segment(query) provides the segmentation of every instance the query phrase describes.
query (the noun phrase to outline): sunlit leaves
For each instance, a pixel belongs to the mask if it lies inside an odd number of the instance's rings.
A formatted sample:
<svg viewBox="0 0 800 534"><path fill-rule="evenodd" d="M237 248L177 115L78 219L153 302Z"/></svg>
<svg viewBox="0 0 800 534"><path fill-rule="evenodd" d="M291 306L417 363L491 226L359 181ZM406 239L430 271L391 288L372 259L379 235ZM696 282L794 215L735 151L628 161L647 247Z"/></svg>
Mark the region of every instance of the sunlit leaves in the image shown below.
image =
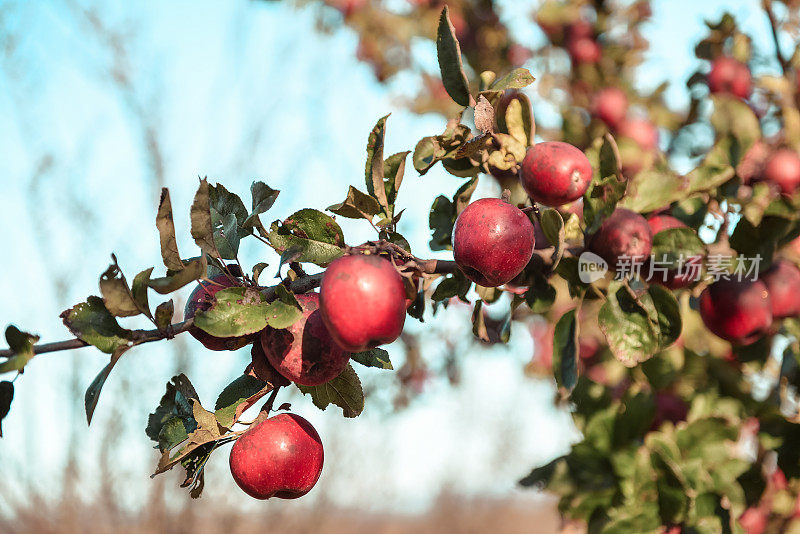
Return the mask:
<svg viewBox="0 0 800 534"><path fill-rule="evenodd" d="M131 332L121 327L106 307L102 299L96 296L90 296L86 301L64 311L60 316L67 327L74 336L96 347L103 352L110 354L114 353L117 349L129 343Z"/></svg>
<svg viewBox="0 0 800 534"><path fill-rule="evenodd" d="M279 299L272 302L266 302L260 292L252 288L234 287L220 290L215 295L215 302L209 309L197 312L195 316L195 326L216 337L237 337L255 333L261 331L268 325L278 328L284 328L293 324L303 314L297 306Z"/></svg>
<svg viewBox="0 0 800 534"><path fill-rule="evenodd" d="M522 68L516 68L498 80L491 84L491 89L495 90L516 89L521 89L533 83L535 79L531 74L528 69Z"/></svg>
<svg viewBox="0 0 800 534"><path fill-rule="evenodd" d="M326 266L335 259L343 255L345 243L342 231L338 224L328 215L313 209L304 209L295 213L282 222L277 221L272 224L269 235L270 244L282 255L288 251L292 253L293 261L310 262L322 266Z"/></svg>

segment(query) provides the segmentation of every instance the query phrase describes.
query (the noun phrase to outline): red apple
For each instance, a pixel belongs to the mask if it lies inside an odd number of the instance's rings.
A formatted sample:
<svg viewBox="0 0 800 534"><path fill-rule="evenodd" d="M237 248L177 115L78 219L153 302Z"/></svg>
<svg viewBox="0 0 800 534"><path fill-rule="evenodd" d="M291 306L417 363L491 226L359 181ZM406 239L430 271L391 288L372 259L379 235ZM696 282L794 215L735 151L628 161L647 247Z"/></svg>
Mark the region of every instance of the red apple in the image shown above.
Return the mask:
<svg viewBox="0 0 800 534"><path fill-rule="evenodd" d="M800 185L800 155L793 150L786 148L782 148L773 152L767 159L764 167L763 176L765 181L775 184L780 188L781 192L787 195L792 195Z"/></svg>
<svg viewBox="0 0 800 534"><path fill-rule="evenodd" d="M358 352L395 341L402 331L406 313L406 294L403 279L389 260L377 256L359 255L348 255L335 260L324 273L320 289L320 312L331 335L342 348L351 352Z"/></svg>
<svg viewBox="0 0 800 534"><path fill-rule="evenodd" d="M652 232L646 219L638 213L622 208L617 208L601 225L597 232L587 238L589 250L603 258L609 263L609 268L613 269L617 266L620 259L624 257L632 261L643 262L649 258L652 248Z"/></svg>
<svg viewBox="0 0 800 534"><path fill-rule="evenodd" d="M656 283L664 286L670 289L678 289L686 287L696 280L689 268L685 267L680 275L678 269L670 269L665 272L661 271L654 271L652 277L648 278L648 283ZM660 214L651 216L647 221L654 236L662 231L671 229L688 227L683 222L669 215ZM700 264L702 261L702 256L693 256L686 259L686 264ZM650 269L648 265L647 271L649 275ZM658 261L663 258L654 258Z"/></svg>
<svg viewBox="0 0 800 534"><path fill-rule="evenodd" d="M315 293L306 293L296 297L302 308L303 317L286 329L275 329L268 326L261 333L260 339L264 353L270 363L282 376L295 383L306 386L314 386L330 381L341 373L349 361L350 354L346 352L336 343L323 322L319 307L319 295Z"/></svg>
<svg viewBox="0 0 800 534"><path fill-rule="evenodd" d="M532 257L535 239L534 227L527 215L514 206L502 200L494 198L485 198L469 204L458 217L453 230L453 249L455 262L468 278L478 284L487 287L497 287L510 281L520 274Z"/></svg>
<svg viewBox="0 0 800 534"><path fill-rule="evenodd" d="M520 170L520 180L524 189L533 200L549 206L560 206L580 198L588 188L592 178L592 167L586 155L580 150L574 146L563 142L554 141L552 142L542 142L528 148Z"/></svg>
<svg viewBox="0 0 800 534"><path fill-rule="evenodd" d="M777 260L761 278L768 290L772 307L772 314L774 319L800 316L800 269L794 264L786 260Z"/></svg>
<svg viewBox="0 0 800 534"><path fill-rule="evenodd" d="M713 60L707 79L710 92L715 94L724 93L729 93L739 98L746 99L749 97L751 89L751 74L747 65L731 57L723 56Z"/></svg>
<svg viewBox="0 0 800 534"><path fill-rule="evenodd" d="M576 39L570 39L567 44L567 51L573 62L577 64L592 64L596 63L600 60L602 53L601 49L597 42L591 38L578 38Z"/></svg>
<svg viewBox="0 0 800 534"><path fill-rule="evenodd" d="M220 290L231 287L236 287L240 285L225 275L218 275L210 279L213 283L206 281L201 281L192 292L187 301L184 312L184 320L192 319L197 311L206 311L216 302L215 295ZM252 336L240 336L228 338L222 338L214 336L193 325L189 330L190 334L207 348L215 351L236 350L250 343Z"/></svg>
<svg viewBox="0 0 800 534"><path fill-rule="evenodd" d="M609 87L603 89L596 94L593 100L592 109L594 116L601 120L611 129L616 129L623 121L627 115L628 107L628 99L624 91L615 87Z"/></svg>
<svg viewBox="0 0 800 534"><path fill-rule="evenodd" d="M653 123L646 119L636 118L631 118L623 121L619 126L617 132L619 136L627 137L636 142L643 151L657 151L659 138L658 130Z"/></svg>
<svg viewBox="0 0 800 534"><path fill-rule="evenodd" d="M699 307L701 316L706 327L719 337L735 344L742 345L751 344L763 335L767 333L772 322L772 306L767 287L761 280L754 281L733 279L729 280L720 279L707 287L700 296Z"/></svg>
<svg viewBox="0 0 800 534"><path fill-rule="evenodd" d="M249 429L236 440L231 451L229 460L232 476L239 487L249 495L258 499L267 499L273 497L292 499L305 495L314 487L321 474L324 456L322 443L318 434L312 425L305 419L295 414L281 413L270 418Z"/></svg>
<svg viewBox="0 0 800 534"><path fill-rule="evenodd" d="M766 530L768 522L768 518L765 512L758 508L752 507L745 510L739 518L739 524L744 530L746 534L763 534Z"/></svg>

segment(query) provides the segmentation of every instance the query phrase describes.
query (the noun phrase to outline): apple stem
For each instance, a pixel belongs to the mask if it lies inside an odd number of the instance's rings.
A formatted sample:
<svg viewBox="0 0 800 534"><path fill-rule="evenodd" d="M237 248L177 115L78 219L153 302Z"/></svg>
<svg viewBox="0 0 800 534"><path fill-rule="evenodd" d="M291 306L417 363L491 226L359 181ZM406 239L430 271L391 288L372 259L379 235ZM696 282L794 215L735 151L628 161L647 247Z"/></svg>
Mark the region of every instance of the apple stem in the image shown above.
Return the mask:
<svg viewBox="0 0 800 534"><path fill-rule="evenodd" d="M504 189L501 196L501 200L506 203L510 203L511 196L511 192L510 189L506 188L507 189Z"/></svg>

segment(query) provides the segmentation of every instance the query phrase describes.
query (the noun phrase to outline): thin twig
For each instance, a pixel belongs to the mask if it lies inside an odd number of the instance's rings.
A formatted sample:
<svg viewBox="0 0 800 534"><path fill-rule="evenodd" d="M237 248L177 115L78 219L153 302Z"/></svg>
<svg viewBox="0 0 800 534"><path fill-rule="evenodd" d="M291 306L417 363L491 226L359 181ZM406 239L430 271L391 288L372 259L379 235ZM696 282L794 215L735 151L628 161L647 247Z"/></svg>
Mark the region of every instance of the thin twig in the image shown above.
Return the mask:
<svg viewBox="0 0 800 534"><path fill-rule="evenodd" d="M782 54L779 42L778 28L778 24L772 9L772 0L762 0L762 6L769 20L772 35L775 48L776 57L782 69L784 76L788 74L789 70L789 64Z"/></svg>

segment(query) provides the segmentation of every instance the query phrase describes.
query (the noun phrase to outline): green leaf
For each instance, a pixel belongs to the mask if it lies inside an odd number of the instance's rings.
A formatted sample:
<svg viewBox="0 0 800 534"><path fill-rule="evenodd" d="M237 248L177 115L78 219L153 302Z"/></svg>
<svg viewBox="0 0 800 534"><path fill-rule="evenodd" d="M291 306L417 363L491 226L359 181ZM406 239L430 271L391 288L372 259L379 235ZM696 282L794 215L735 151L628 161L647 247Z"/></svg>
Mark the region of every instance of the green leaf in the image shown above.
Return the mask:
<svg viewBox="0 0 800 534"><path fill-rule="evenodd" d="M0 381L0 438L2 438L2 420L9 414L11 403L13 401L14 393L14 387L12 382L8 381Z"/></svg>
<svg viewBox="0 0 800 534"><path fill-rule="evenodd" d="M170 197L168 188L162 188L160 201L156 219L156 225L159 232L160 243L162 259L167 269L177 270L181 270L183 267L178 249L176 238Z"/></svg>
<svg viewBox="0 0 800 534"><path fill-rule="evenodd" d="M182 464L187 470L187 480L181 485L185 487L191 485L193 489L192 494L197 496L202 489L202 484L197 481L202 474L202 470L210 455L216 447L216 443L222 436L222 429L213 413L205 410L196 398L191 398L192 416L196 422L196 429L189 434L183 446L174 454L168 449L164 450L160 459L156 470L153 476L165 472L178 463Z"/></svg>
<svg viewBox="0 0 800 534"><path fill-rule="evenodd" d="M251 186L252 206L252 213L247 219L251 219L254 215L258 215L267 211L273 206L279 195L280 191L272 188L263 182L259 181L255 181Z"/></svg>
<svg viewBox="0 0 800 534"><path fill-rule="evenodd" d="M131 335L131 331L122 328L111 313L107 310L102 299L96 296L90 296L86 301L62 312L60 316L67 327L74 336L108 354L113 354L120 348L128 345Z"/></svg>
<svg viewBox="0 0 800 534"><path fill-rule="evenodd" d="M455 29L449 18L449 8L445 6L440 16L437 35L437 56L443 83L448 95L458 104L465 107L470 106L473 100L469 92L469 87L466 75L463 68L460 46L456 37Z"/></svg>
<svg viewBox="0 0 800 534"><path fill-rule="evenodd" d="M351 365L349 364L339 376L328 382L317 386L297 386L300 391L311 396L313 404L324 411L330 403L342 408L344 417L349 418L357 417L364 409L364 396L360 380Z"/></svg>
<svg viewBox="0 0 800 534"><path fill-rule="evenodd" d="M441 280L434 291L431 298L437 302L457 296L465 300L472 283L460 270L456 270L450 275Z"/></svg>
<svg viewBox="0 0 800 534"><path fill-rule="evenodd" d="M202 330L216 337L236 337L256 333L267 327L270 305L255 288L233 287L220 290L215 295L215 302L209 309L197 312L194 318L194 324Z"/></svg>
<svg viewBox="0 0 800 534"><path fill-rule="evenodd" d="M576 318L576 310L572 309L564 314L555 325L553 347L553 370L557 386L571 392L577 382L578 333L578 326Z"/></svg>
<svg viewBox="0 0 800 534"><path fill-rule="evenodd" d="M443 195L439 195L433 202L429 215L429 226L433 233L429 244L431 251L447 250L452 249L452 231L455 218L454 217L455 209L451 201Z"/></svg>
<svg viewBox="0 0 800 534"><path fill-rule="evenodd" d="M326 208L330 211L346 218L359 219L364 218L371 221L373 217L381 211L381 206L375 198L360 191L354 187L350 185L347 197L344 201Z"/></svg>
<svg viewBox="0 0 800 534"><path fill-rule="evenodd" d="M793 225L793 221L781 217L765 216L759 225L755 226L746 219L741 219L737 224L730 238L730 245L744 257L753 258L757 255L761 255L761 260L766 264L770 263L783 237L789 232Z"/></svg>
<svg viewBox="0 0 800 534"><path fill-rule="evenodd" d="M613 140L609 136L595 141L587 154L594 170L593 178L583 197L583 211L586 228L586 233L591 235L597 231L604 220L614 212L619 201L624 197L627 187L627 182L619 171L620 165L614 151Z"/></svg>
<svg viewBox="0 0 800 534"><path fill-rule="evenodd" d="M123 354L138 343L133 343L128 345L122 345L116 348L111 357L109 364L99 373L86 390L84 400L87 423L90 425L97 405L102 388L108 377L111 371Z"/></svg>
<svg viewBox="0 0 800 534"><path fill-rule="evenodd" d="M240 238L236 216L232 213L223 215L212 207L211 210L212 222L214 229L214 241L216 249L222 259L233 260L237 258Z"/></svg>
<svg viewBox="0 0 800 534"><path fill-rule="evenodd" d="M703 255L705 251L704 245L693 229L689 228L675 228L661 231L653 236L652 255L658 262L663 262L664 266L678 268L681 257L685 261L695 256Z"/></svg>
<svg viewBox="0 0 800 534"><path fill-rule="evenodd" d="M472 194L477 186L478 178L474 178L462 184L456 192L452 201L441 195L434 200L429 215L429 226L433 233L430 243L431 250L452 250L452 231L457 217L470 202Z"/></svg>
<svg viewBox="0 0 800 534"><path fill-rule="evenodd" d="M384 176L387 199L390 206L394 206L404 175L407 156L411 151L404 151L389 156L384 162Z"/></svg>
<svg viewBox="0 0 800 534"><path fill-rule="evenodd" d="M712 190L723 184L735 176L735 171L731 163L731 149L736 142L733 137L727 136L719 140L707 154L702 163L696 168L687 174L679 183L684 189L675 191L675 197L682 198L696 192ZM687 181L689 186L688 191L684 188Z"/></svg>
<svg viewBox="0 0 800 534"><path fill-rule="evenodd" d="M535 468L525 477L519 481L520 486L531 487L540 491L546 488L548 484L553 477L559 467L565 466L565 456L561 456L540 467Z"/></svg>
<svg viewBox="0 0 800 534"><path fill-rule="evenodd" d="M641 438L648 430L652 424L656 409L655 401L652 394L639 391L634 393L630 389L622 399L622 404L614 421L613 440L613 446L618 449L627 446L632 442Z"/></svg>
<svg viewBox="0 0 800 534"><path fill-rule="evenodd" d="M383 154L386 125L386 121L389 115L380 118L369 135L367 147L367 158L365 176L366 185L369 194L375 197L380 205L388 210L389 203L384 184L384 163Z"/></svg>
<svg viewBox="0 0 800 534"><path fill-rule="evenodd" d="M214 236L214 225L212 219L210 205L210 189L207 179L202 178L190 210L191 228L191 234L196 243L201 249L205 253L213 257L219 258L220 256L216 248Z"/></svg>
<svg viewBox="0 0 800 534"><path fill-rule="evenodd" d="M193 411L190 399L197 399L198 395L188 378L183 374L175 375L166 386L166 393L162 396L159 406L148 416L148 422L145 432L150 439L156 442L162 452L172 448L184 441L197 427L197 423L193 415ZM176 433L175 420L180 421L183 430ZM163 430L166 425L172 425L170 429Z"/></svg>
<svg viewBox="0 0 800 534"><path fill-rule="evenodd" d="M253 283L257 285L260 276L264 269L266 269L269 265L264 262L259 262L253 266L252 271L252 279Z"/></svg>
<svg viewBox="0 0 800 534"><path fill-rule="evenodd" d="M526 303L532 312L539 314L546 313L552 306L557 295L556 289L540 271L534 271L529 278L530 288L525 292L524 297Z"/></svg>
<svg viewBox="0 0 800 534"><path fill-rule="evenodd" d="M624 285L615 281L609 285L606 303L601 306L598 315L599 326L608 341L609 347L616 358L626 366L632 366L648 359L658 351L660 344L658 326L656 319L657 314L651 300L647 294L635 299Z"/></svg>
<svg viewBox="0 0 800 534"><path fill-rule="evenodd" d="M295 261L304 262L310 262L320 266L326 266L335 259L343 255L345 243L342 231L338 224L329 216L319 211L312 209L303 209L292 215L281 223L277 221L272 224L269 239L272 246L281 254L291 249L296 251Z"/></svg>
<svg viewBox="0 0 800 534"><path fill-rule="evenodd" d="M242 226L248 228L255 226L265 238L267 234L260 221L259 215L268 211L274 204L280 192L281 191L273 189L261 181L256 181L251 184L252 207L252 213L243 221Z"/></svg>
<svg viewBox="0 0 800 534"><path fill-rule="evenodd" d="M352 354L351 359L367 367L375 367L383 369L394 370L387 351L380 348L375 348L365 351Z"/></svg>
<svg viewBox="0 0 800 534"><path fill-rule="evenodd" d="M662 286L654 284L648 288L648 293L654 306L658 324L658 336L659 348L663 349L675 342L680 336L682 329L682 320L679 304L673 293Z"/></svg>
<svg viewBox="0 0 800 534"><path fill-rule="evenodd" d="M461 185L454 195L453 200L453 204L455 207L455 212L456 218L469 204L473 193L477 187L479 178L475 177Z"/></svg>
<svg viewBox="0 0 800 534"><path fill-rule="evenodd" d="M294 294L280 284L276 289L278 299L270 303L267 308L267 321L269 326L278 329L282 329L287 328L293 324L302 317L302 308L296 299Z"/></svg>
<svg viewBox="0 0 800 534"><path fill-rule="evenodd" d="M248 217L248 212L243 202L239 196L229 191L221 184L209 185L209 203L210 209L215 211L220 214L223 219L227 219L228 215L233 215L236 220L236 225L243 227Z"/></svg>
<svg viewBox="0 0 800 534"><path fill-rule="evenodd" d="M728 95L712 95L711 99L714 105L714 110L709 120L719 136L732 136L737 142L739 152L742 156L761 136L761 130L758 118L748 104L738 98ZM736 166L739 158L731 163Z"/></svg>
<svg viewBox="0 0 800 534"><path fill-rule="evenodd" d="M183 260L184 269L177 271L168 271L167 276L149 280L148 286L160 294L168 294L206 276L208 267L207 261L205 255L198 258L189 260Z"/></svg>
<svg viewBox="0 0 800 534"><path fill-rule="evenodd" d="M164 331L170 326L174 312L174 304L172 299L169 300L158 305L155 312L155 323L158 329Z"/></svg>
<svg viewBox="0 0 800 534"><path fill-rule="evenodd" d="M16 327L10 324L5 331L5 337L10 349L15 353L0 365L0 373L15 371L22 371L27 363L34 357L34 344L40 340L38 336L21 331Z"/></svg>
<svg viewBox="0 0 800 534"><path fill-rule="evenodd" d="M222 390L215 404L215 415L220 425L230 430L245 411L273 389L273 385L247 374L237 378Z"/></svg>
<svg viewBox="0 0 800 534"><path fill-rule="evenodd" d="M497 80L491 85L491 89L496 90L517 89L521 89L533 83L535 79L531 74L528 69L522 68L516 68L505 76Z"/></svg>
<svg viewBox="0 0 800 534"><path fill-rule="evenodd" d="M679 176L665 164L656 163L654 168L640 172L629 181L628 191L620 205L637 212L646 212L658 209L673 202L685 199L696 193L713 190L733 178L736 172L731 164L731 152L734 145L738 143L729 135L718 140L698 167L683 176Z"/></svg>
<svg viewBox="0 0 800 534"><path fill-rule="evenodd" d="M565 238L565 227L563 219L560 213L554 209L545 209L541 214L540 222L542 231L550 244L557 247L562 248Z"/></svg>

